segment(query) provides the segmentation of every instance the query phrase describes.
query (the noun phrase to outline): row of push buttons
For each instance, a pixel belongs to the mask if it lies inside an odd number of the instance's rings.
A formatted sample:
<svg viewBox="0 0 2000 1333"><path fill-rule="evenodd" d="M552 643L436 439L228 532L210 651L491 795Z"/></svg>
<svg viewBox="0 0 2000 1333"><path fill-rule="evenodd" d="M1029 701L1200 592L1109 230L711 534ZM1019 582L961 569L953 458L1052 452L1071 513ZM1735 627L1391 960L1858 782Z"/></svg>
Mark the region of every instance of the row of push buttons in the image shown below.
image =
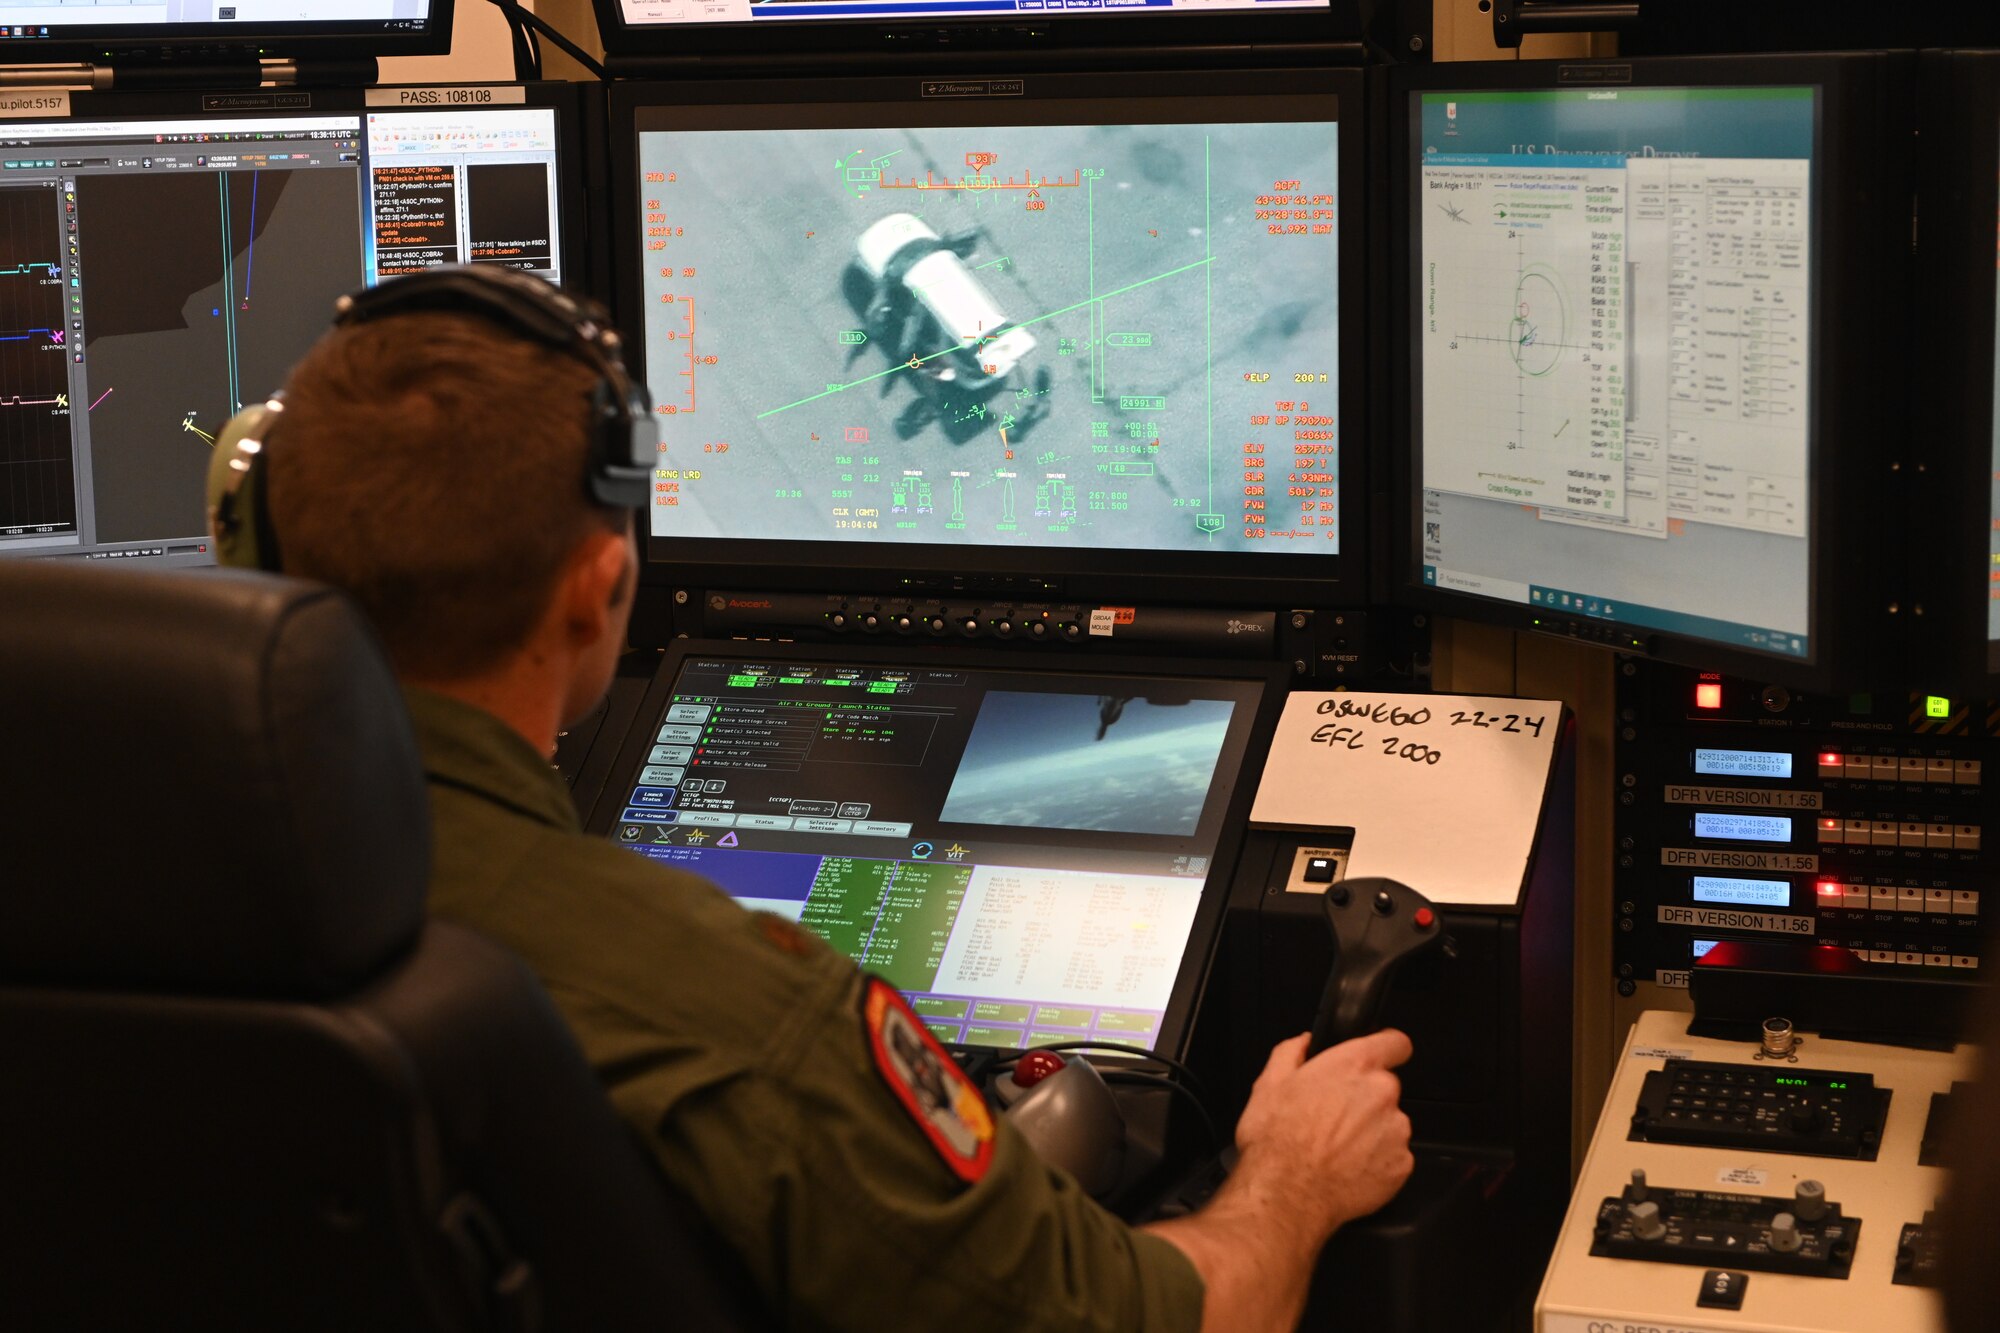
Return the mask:
<svg viewBox="0 0 2000 1333"><path fill-rule="evenodd" d="M1822 879L1816 887L1820 908L1887 913L1978 916L1980 895L1975 891L1898 886L1847 884Z"/></svg>
<svg viewBox="0 0 2000 1333"><path fill-rule="evenodd" d="M1981 827L1973 825L1850 819L1829 816L1818 819L1818 841L1823 845L1873 846L1942 851L1979 851L1981 847Z"/></svg>
<svg viewBox="0 0 2000 1333"><path fill-rule="evenodd" d="M1845 755L1837 753L1821 753L1818 757L1819 777L1906 783L1925 783L1937 785L1980 785L1982 761L1900 756Z"/></svg>
<svg viewBox="0 0 2000 1333"><path fill-rule="evenodd" d="M1887 950L1855 950L1856 955L1869 962L1916 966L1947 967L1962 969L1976 969L1980 965L1976 956L1951 955Z"/></svg>

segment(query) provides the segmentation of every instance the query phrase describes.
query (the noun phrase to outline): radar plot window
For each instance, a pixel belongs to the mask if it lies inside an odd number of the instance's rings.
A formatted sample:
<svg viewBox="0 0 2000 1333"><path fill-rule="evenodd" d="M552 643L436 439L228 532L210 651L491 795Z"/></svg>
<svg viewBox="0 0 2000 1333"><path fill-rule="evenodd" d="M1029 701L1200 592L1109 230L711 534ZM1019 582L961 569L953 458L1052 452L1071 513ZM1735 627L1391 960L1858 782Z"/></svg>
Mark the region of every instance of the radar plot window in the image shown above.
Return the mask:
<svg viewBox="0 0 2000 1333"><path fill-rule="evenodd" d="M179 117L131 114L135 103L112 96L81 107L76 120L13 124L0 171L0 555L156 558L170 564L208 564L203 485L217 431L238 409L271 393L324 329L339 295L376 278L448 262L500 263L562 278L557 109Z"/></svg>
<svg viewBox="0 0 2000 1333"><path fill-rule="evenodd" d="M1420 573L1424 585L1523 605L1557 618L1635 627L1803 661L1811 656L1810 590L1816 88L1800 86L1449 91L1413 93L1419 449L1421 458Z"/></svg>

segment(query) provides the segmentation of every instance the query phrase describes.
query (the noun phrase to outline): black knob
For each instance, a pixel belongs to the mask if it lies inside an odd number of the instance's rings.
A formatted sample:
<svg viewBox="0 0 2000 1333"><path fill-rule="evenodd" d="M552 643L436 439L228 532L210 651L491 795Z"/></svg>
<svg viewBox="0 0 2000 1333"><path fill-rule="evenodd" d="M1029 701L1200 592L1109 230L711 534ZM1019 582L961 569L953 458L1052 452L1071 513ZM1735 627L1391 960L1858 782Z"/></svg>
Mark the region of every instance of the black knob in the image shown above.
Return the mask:
<svg viewBox="0 0 2000 1333"><path fill-rule="evenodd" d="M1817 1134L1823 1129L1823 1118L1818 1108L1809 1104L1792 1108L1786 1119L1791 1133L1801 1136L1812 1136Z"/></svg>
<svg viewBox="0 0 2000 1333"><path fill-rule="evenodd" d="M1389 893L1385 891L1379 891L1373 901L1373 908L1377 914L1387 916L1393 913L1395 904Z"/></svg>
<svg viewBox="0 0 2000 1333"><path fill-rule="evenodd" d="M1345 906L1349 903L1351 896L1349 889L1345 885L1335 884L1328 891L1328 895L1337 906Z"/></svg>

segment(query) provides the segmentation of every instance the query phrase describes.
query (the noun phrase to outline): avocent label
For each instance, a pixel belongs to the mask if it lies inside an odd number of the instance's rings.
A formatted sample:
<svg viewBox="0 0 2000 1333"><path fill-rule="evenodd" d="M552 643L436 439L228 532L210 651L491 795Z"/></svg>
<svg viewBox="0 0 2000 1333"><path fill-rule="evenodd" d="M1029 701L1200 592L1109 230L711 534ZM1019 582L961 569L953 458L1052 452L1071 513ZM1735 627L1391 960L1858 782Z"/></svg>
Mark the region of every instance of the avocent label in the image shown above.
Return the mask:
<svg viewBox="0 0 2000 1333"><path fill-rule="evenodd" d="M1712 805L1758 808L1817 810L1823 808L1823 794L1817 791L1743 789L1666 784L1665 799L1668 803Z"/></svg>
<svg viewBox="0 0 2000 1333"><path fill-rule="evenodd" d="M1809 936L1816 931L1816 920L1813 916L1680 906L1660 906L1657 919L1663 924L1710 930L1738 930Z"/></svg>
<svg viewBox="0 0 2000 1333"><path fill-rule="evenodd" d="M1661 851L1661 865L1701 869L1734 869L1776 871L1794 873L1815 873L1819 867L1819 857L1809 854L1720 849L1663 847Z"/></svg>

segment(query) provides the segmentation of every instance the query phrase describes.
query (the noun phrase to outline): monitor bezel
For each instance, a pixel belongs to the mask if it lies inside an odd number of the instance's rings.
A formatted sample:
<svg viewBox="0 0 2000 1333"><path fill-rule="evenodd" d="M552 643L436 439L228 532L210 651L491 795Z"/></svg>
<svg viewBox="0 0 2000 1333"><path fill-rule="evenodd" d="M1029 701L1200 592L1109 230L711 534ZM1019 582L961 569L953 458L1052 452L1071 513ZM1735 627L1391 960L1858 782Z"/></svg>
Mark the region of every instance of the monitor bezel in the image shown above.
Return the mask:
<svg viewBox="0 0 2000 1333"><path fill-rule="evenodd" d="M1337 267L1342 296L1339 319L1341 550L1337 555L1184 552L655 537L644 520L640 537L646 585L889 593L901 591L914 571L946 578L1032 580L1047 598L1112 598L1184 604L1319 606L1360 604L1368 598L1368 425L1363 342L1367 272L1363 80L1358 70L1291 69L1173 74L1175 92L1162 95L1162 74L1022 75L1022 94L934 102L957 118L1055 100L1103 107L1107 124L1133 99L1212 103L1222 119L1235 98L1312 92L1337 98L1342 229ZM767 86L738 83L620 83L611 88L613 284L621 299L615 313L631 341L629 364L645 365L638 200L640 112L692 108L712 116L718 107L796 114L803 125L829 124L826 115L853 103L924 106L920 78L887 76L786 81L778 98Z"/></svg>
<svg viewBox="0 0 2000 1333"><path fill-rule="evenodd" d="M1042 657L972 649L940 648L920 655L925 669L987 670L1084 678L1095 676L1151 676L1185 681L1211 679L1263 684L1247 733L1241 765L1227 803L1188 941L1163 1014L1155 1051L1173 1058L1184 1058L1199 1015L1206 984L1216 958L1237 861L1248 835L1248 816L1289 685L1288 669L1272 663L1095 656L1086 663L1067 656ZM893 646L699 639L683 639L666 648L601 791L583 821L588 834L608 838L628 790L650 747L652 721L659 717L687 658L712 657L836 666L880 665L900 669L912 665L911 657Z"/></svg>
<svg viewBox="0 0 2000 1333"><path fill-rule="evenodd" d="M381 28L387 20L327 20L259 24L219 22L156 25L134 24L73 24L62 34L0 41L0 49L10 63L35 64L71 61L96 64L209 67L267 59L321 60L446 54L451 50L455 0L430 0L431 12L423 29Z"/></svg>
<svg viewBox="0 0 2000 1333"><path fill-rule="evenodd" d="M1191 58L1206 53L1224 61L1253 51L1359 43L1364 29L1361 0L1328 0L1317 6L1260 12L1254 3L1223 11L1186 11L1162 14L1094 11L911 16L904 19L873 17L695 23L639 24L626 22L620 0L593 0L600 39L608 56L679 63L737 56L769 61L833 55L887 60L946 59L976 55L1053 59L1091 54L1115 63L1131 63L1136 53L1178 49ZM1247 20L1255 23L1254 37L1244 31Z"/></svg>
<svg viewBox="0 0 2000 1333"><path fill-rule="evenodd" d="M1392 283L1389 324L1402 363L1394 371L1387 411L1392 438L1410 443L1394 453L1389 582L1396 600L1435 612L1801 688L1868 688L1902 663L1884 642L1899 624L1889 560L1862 562L1833 534L1884 529L1883 497L1900 491L1896 469L1880 445L1898 429L1892 405L1862 389L1875 373L1862 338L1837 338L1837 330L1889 317L1891 293L1901 285L1909 222L1897 212L1910 155L1898 142L1895 111L1908 66L1893 56L1871 53L1461 63L1392 71L1387 133ZM1621 622L1563 617L1521 604L1423 584L1421 569L1422 488L1416 436L1421 380L1412 206L1418 186L1414 101L1420 94L1447 91L1586 89L1608 85L1625 87L1815 86L1818 90L1814 157L1816 253L1811 325L1816 357L1812 390L1812 489L1808 505L1808 656L1803 660Z"/></svg>
<svg viewBox="0 0 2000 1333"><path fill-rule="evenodd" d="M1915 509L1936 521L1914 525L1906 563L1912 603L1923 606L1926 635L1919 647L1929 683L1954 690L2000 691L2000 639L1992 638L1987 616L1994 587L1989 533L1996 518L1993 502L1997 336L1996 255L2000 250L2000 50L1930 51L1920 54L1919 217L1920 326L1931 331L1910 378L1915 443L1927 451L1917 467Z"/></svg>

